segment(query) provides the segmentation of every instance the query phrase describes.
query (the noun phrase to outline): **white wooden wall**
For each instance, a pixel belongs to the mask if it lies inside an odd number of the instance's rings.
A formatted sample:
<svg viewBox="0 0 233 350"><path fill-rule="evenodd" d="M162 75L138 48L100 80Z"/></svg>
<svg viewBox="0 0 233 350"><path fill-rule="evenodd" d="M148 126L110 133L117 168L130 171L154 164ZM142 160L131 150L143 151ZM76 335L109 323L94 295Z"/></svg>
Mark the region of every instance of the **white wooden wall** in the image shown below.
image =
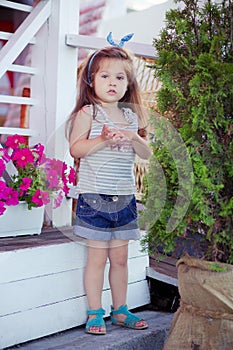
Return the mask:
<svg viewBox="0 0 233 350"><path fill-rule="evenodd" d="M0 265L1 269L0 280L0 349L61 331L84 324L86 320L87 303L83 283L84 268L86 260L86 247L76 242L17 250L0 253ZM146 267L149 263L147 254L140 252L140 242L129 243L129 271L128 302L129 308L133 308L148 304L150 300L149 291L146 278ZM105 274L105 280L103 292L103 306L106 310L106 316L110 315L111 295L108 280L108 271L109 267L107 263Z"/></svg>

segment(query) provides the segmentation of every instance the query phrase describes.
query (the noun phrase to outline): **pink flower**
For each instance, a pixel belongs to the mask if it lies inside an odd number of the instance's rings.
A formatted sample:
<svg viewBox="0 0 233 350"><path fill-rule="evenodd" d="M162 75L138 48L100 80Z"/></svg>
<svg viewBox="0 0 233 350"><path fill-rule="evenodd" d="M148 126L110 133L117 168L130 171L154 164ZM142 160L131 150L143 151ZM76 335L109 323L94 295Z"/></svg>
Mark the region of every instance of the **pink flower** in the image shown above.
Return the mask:
<svg viewBox="0 0 233 350"><path fill-rule="evenodd" d="M38 189L32 197L32 202L36 204L37 208L38 207L48 204L50 202L49 195L47 192L44 192Z"/></svg>
<svg viewBox="0 0 233 350"><path fill-rule="evenodd" d="M60 176L61 178L63 167L63 162L59 160L52 158L54 159L47 159L46 162L46 166L47 164L48 168L53 169L57 172L58 176Z"/></svg>
<svg viewBox="0 0 233 350"><path fill-rule="evenodd" d="M8 154L8 149L0 148L0 215L4 213L6 205L17 205L19 200L23 200L28 204L28 208L43 206L49 203L52 198L55 198L54 203L56 209L61 203L64 196L69 193L68 183L75 183L76 179L75 170L64 162L53 158L47 158L44 152L44 146L40 143L31 148L28 147L26 140L23 136L15 135L7 137L6 146L12 149ZM6 162L12 161L19 172L12 176L12 184L6 184L1 178L6 167Z"/></svg>
<svg viewBox="0 0 233 350"><path fill-rule="evenodd" d="M1 158L0 160L0 178L2 176L3 172L5 169L5 164L3 160Z"/></svg>
<svg viewBox="0 0 233 350"><path fill-rule="evenodd" d="M8 195L8 188L5 182L4 181L0 181L0 200L6 200Z"/></svg>
<svg viewBox="0 0 233 350"><path fill-rule="evenodd" d="M57 188L59 184L59 182L58 175L56 170L51 169L46 175L48 182L48 188Z"/></svg>
<svg viewBox="0 0 233 350"><path fill-rule="evenodd" d="M8 187L4 181L0 181L0 200L5 202L6 205L16 205L19 203L18 196L18 192L10 187Z"/></svg>
<svg viewBox="0 0 233 350"><path fill-rule="evenodd" d="M15 190L11 188L6 188L8 189L8 193L6 201L6 205L7 205L11 206L10 205L14 206L18 204L19 202L18 196L18 192Z"/></svg>
<svg viewBox="0 0 233 350"><path fill-rule="evenodd" d="M24 168L28 163L32 163L33 165L34 159L33 155L31 151L32 150L30 150L26 148L22 148L14 152L14 154L12 156L12 160L15 161L17 166L21 168Z"/></svg>
<svg viewBox="0 0 233 350"><path fill-rule="evenodd" d="M6 146L11 148L14 149L18 148L20 144L25 144L25 138L22 136L15 134L16 135L8 136L6 143Z"/></svg>
<svg viewBox="0 0 233 350"><path fill-rule="evenodd" d="M10 156L8 153L7 149L3 148L0 148L0 158L2 158L5 162L9 162L11 157Z"/></svg>
<svg viewBox="0 0 233 350"><path fill-rule="evenodd" d="M69 192L69 188L64 182L63 188L62 189L66 196L67 196Z"/></svg>
<svg viewBox="0 0 233 350"><path fill-rule="evenodd" d="M67 164L64 162L63 161L62 168L62 172L65 173L67 169Z"/></svg>
<svg viewBox="0 0 233 350"><path fill-rule="evenodd" d="M43 153L40 160L40 164L45 164L47 160L48 159L50 158L47 158L45 154Z"/></svg>
<svg viewBox="0 0 233 350"><path fill-rule="evenodd" d="M68 180L65 174L63 172L62 177L62 179L63 185L67 185L68 181Z"/></svg>
<svg viewBox="0 0 233 350"><path fill-rule="evenodd" d="M5 203L0 201L0 215L3 215L6 209L4 205Z"/></svg>
<svg viewBox="0 0 233 350"><path fill-rule="evenodd" d="M38 143L39 144L35 145L32 151L33 154L35 158L36 162L40 164L42 159L43 154L44 155L43 151L44 153L44 146L42 144Z"/></svg>
<svg viewBox="0 0 233 350"><path fill-rule="evenodd" d="M55 198L54 205L54 209L55 209L60 206L63 198L62 191L61 191L57 194L59 195Z"/></svg>
<svg viewBox="0 0 233 350"><path fill-rule="evenodd" d="M23 191L27 191L30 186L30 185L32 181L32 179L30 178L22 178L22 184L20 184L20 190L21 190L20 194L21 196L23 195Z"/></svg>
<svg viewBox="0 0 233 350"><path fill-rule="evenodd" d="M76 180L76 173L74 168L72 167L71 166L70 171L68 176L69 182L70 183L75 184Z"/></svg>

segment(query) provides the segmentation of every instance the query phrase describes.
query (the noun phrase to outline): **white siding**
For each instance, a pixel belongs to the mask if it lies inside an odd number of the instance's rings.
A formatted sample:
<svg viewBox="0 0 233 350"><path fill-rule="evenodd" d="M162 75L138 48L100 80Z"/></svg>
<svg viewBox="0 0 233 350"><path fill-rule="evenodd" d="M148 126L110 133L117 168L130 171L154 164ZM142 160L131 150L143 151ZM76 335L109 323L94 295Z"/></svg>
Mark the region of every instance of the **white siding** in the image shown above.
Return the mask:
<svg viewBox="0 0 233 350"><path fill-rule="evenodd" d="M24 249L0 253L0 264L1 268L0 281L0 348L3 348L41 337L84 324L86 320L87 303L83 283L83 277L86 258L86 247L79 243L71 242L62 244ZM149 291L146 276L146 268L149 264L147 253L141 253L139 242L129 243L129 268L128 301L129 308L133 308L148 304L150 300ZM111 295L108 280L108 274L109 264L106 265L105 278L103 293L103 306L106 310L106 316L110 315Z"/></svg>

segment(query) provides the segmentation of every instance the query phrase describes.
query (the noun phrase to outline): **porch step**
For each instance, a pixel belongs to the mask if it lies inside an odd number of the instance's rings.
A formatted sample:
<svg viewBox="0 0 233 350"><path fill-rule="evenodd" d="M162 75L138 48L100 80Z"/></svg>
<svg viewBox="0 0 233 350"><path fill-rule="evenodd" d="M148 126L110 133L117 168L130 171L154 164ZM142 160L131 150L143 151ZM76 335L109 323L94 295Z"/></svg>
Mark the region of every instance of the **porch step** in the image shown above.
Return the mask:
<svg viewBox="0 0 233 350"><path fill-rule="evenodd" d="M29 350L79 350L129 350L162 350L173 316L172 313L155 312L155 311L146 310L134 313L146 320L149 324L149 328L144 330L139 331L112 325L108 317L106 322L107 330L107 335L101 336L94 336L85 333L84 326L74 328L70 330L19 345L13 347L7 348L8 350L12 349Z"/></svg>

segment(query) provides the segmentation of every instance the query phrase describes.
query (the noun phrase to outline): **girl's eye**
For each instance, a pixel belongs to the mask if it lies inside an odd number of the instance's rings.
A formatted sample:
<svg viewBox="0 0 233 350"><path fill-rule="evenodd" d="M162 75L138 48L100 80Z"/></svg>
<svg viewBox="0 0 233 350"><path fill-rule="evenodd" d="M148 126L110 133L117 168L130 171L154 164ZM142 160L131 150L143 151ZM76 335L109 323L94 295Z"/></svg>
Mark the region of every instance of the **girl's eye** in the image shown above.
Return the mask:
<svg viewBox="0 0 233 350"><path fill-rule="evenodd" d="M119 80L124 80L126 78L124 76L120 76L116 78Z"/></svg>
<svg viewBox="0 0 233 350"><path fill-rule="evenodd" d="M108 76L107 74L104 74L100 77L105 78L109 77Z"/></svg>

